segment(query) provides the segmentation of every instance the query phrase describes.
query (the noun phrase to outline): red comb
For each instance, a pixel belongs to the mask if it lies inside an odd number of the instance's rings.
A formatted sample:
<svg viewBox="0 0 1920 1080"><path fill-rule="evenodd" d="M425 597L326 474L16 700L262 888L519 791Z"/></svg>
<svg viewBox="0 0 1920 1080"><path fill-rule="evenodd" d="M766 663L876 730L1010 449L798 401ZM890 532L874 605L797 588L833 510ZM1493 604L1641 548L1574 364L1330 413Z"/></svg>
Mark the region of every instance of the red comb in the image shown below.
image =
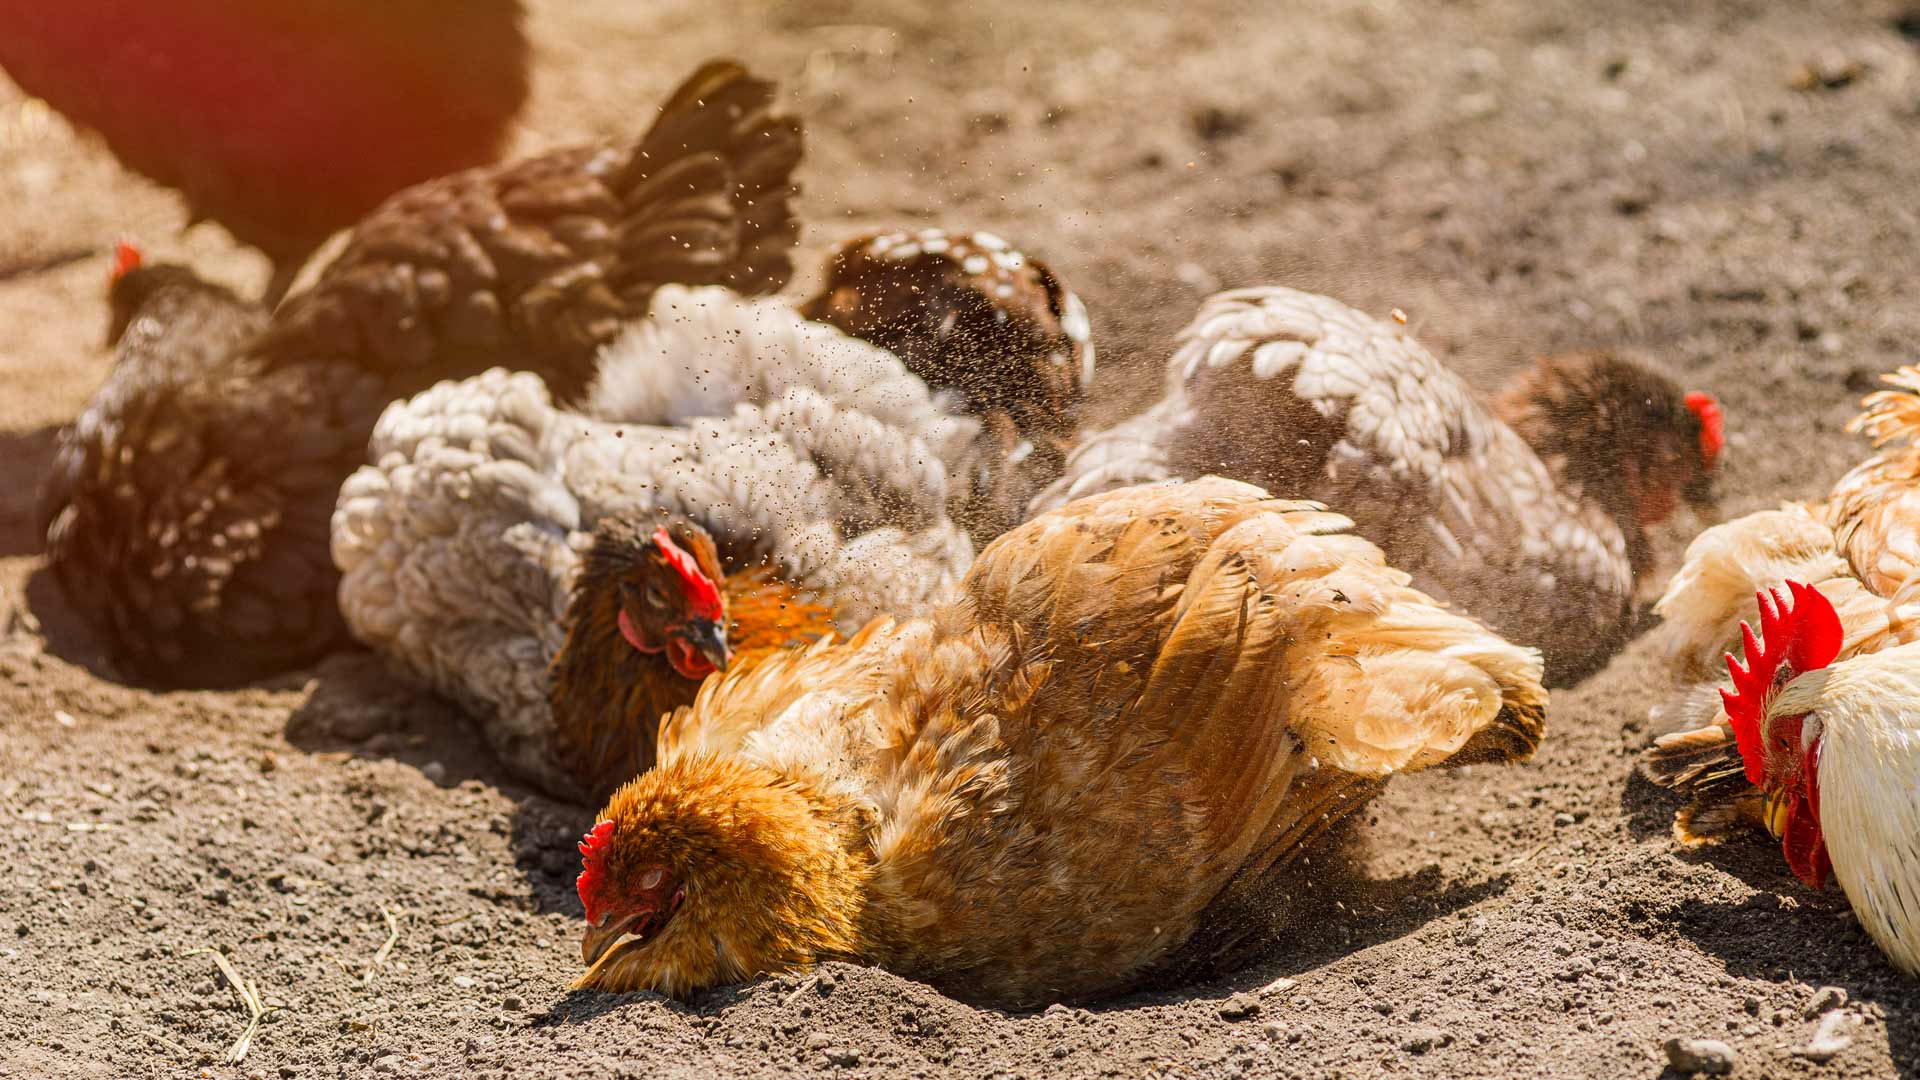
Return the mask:
<svg viewBox="0 0 1920 1080"><path fill-rule="evenodd" d="M142 263L142 254L139 248L128 242L121 242L116 245L113 263L110 270L109 281L110 286Z"/></svg>
<svg viewBox="0 0 1920 1080"><path fill-rule="evenodd" d="M1701 430L1699 438L1701 454L1708 468L1712 468L1725 445L1723 408L1711 395L1696 391L1687 393L1683 399L1685 406L1700 420Z"/></svg>
<svg viewBox="0 0 1920 1080"><path fill-rule="evenodd" d="M576 889L585 909L587 921L597 924L597 900L600 884L605 874L605 849L613 834L614 824L610 819L598 823L584 835L578 846L582 859L583 869L576 881Z"/></svg>
<svg viewBox="0 0 1920 1080"><path fill-rule="evenodd" d="M1767 699L1776 687L1784 664L1788 677L1826 667L1837 656L1844 638L1844 629L1831 603L1816 588L1794 581L1785 582L1794 604L1790 611L1776 592L1757 592L1763 637L1757 639L1750 625L1742 622L1745 667L1730 654L1726 655L1734 690L1721 692L1750 783L1759 785L1764 776L1760 725Z"/></svg>
<svg viewBox="0 0 1920 1080"><path fill-rule="evenodd" d="M718 622L723 616L723 607L717 584L702 571L693 556L675 544L664 527L659 527L652 538L668 562L682 578L693 615Z"/></svg>

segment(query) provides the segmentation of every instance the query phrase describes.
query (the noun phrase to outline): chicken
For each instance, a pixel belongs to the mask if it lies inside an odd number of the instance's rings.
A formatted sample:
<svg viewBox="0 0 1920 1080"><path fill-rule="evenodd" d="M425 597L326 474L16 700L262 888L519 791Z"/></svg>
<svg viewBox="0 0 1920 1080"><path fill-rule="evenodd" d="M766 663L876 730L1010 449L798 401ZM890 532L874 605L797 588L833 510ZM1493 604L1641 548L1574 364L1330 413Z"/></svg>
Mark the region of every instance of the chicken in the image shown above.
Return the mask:
<svg viewBox="0 0 1920 1080"><path fill-rule="evenodd" d="M337 579L326 553L328 519L339 482L364 456L366 433L387 398L381 379L348 364L271 368L237 359L268 321L261 307L176 265L140 265L136 251L125 249L109 292L118 354L107 380L73 424L61 432L39 502L49 566L68 602L101 635L121 669L163 686L220 685L252 677L319 654L341 635L333 594Z"/></svg>
<svg viewBox="0 0 1920 1080"><path fill-rule="evenodd" d="M393 192L419 181L495 160L528 93L529 48L518 0L331 0L327 2L183 0L160 4L120 0L51 4L30 0L0 0L0 69L73 121L99 131L122 163L185 195L191 218L216 220L241 241L260 248L276 265L266 304L276 303L306 258L329 234L352 223Z"/></svg>
<svg viewBox="0 0 1920 1080"><path fill-rule="evenodd" d="M879 965L966 1000L1011 1008L1119 991L1174 964L1206 915L1272 896L1316 837L1364 805L1398 772L1528 757L1544 730L1540 658L1423 596L1341 517L1313 503L1277 500L1244 483L1215 478L1105 493L1038 516L984 549L953 600L925 618L875 621L844 642L823 642L733 665L662 725L659 765L618 790L583 843L584 987L679 994L838 958Z"/></svg>
<svg viewBox="0 0 1920 1080"><path fill-rule="evenodd" d="M1920 562L1920 452L1913 447L1920 428L1920 369L1905 368L1885 379L1901 389L1870 394L1849 430L1866 431L1883 450L1842 477L1822 504L1790 503L1715 526L1694 540L1655 610L1664 620L1653 636L1679 688L1656 711L1658 739L1642 758L1647 777L1691 796L1675 819L1675 838L1688 846L1723 839L1739 826L1762 827L1760 792L1745 779L1731 720L1720 708L1712 665L1744 645L1740 628L1763 613L1752 599L1793 581L1809 583L1835 611L1842 627L1841 660L1920 641L1920 579L1912 571Z"/></svg>
<svg viewBox="0 0 1920 1080"><path fill-rule="evenodd" d="M1716 400L1701 391L1682 394L1670 379L1601 351L1542 357L1516 374L1491 403L1491 408L1547 465L1557 486L1584 503L1599 505L1622 531L1631 568L1637 577L1651 570L1654 562L1647 528L1668 519L1683 501L1696 508L1710 508L1717 500L1712 484L1725 443L1723 410Z"/></svg>
<svg viewBox="0 0 1920 1080"><path fill-rule="evenodd" d="M1743 625L1746 663L1727 658L1734 688L1725 694L1725 708L1735 733L1745 779L1763 793L1762 815L1796 877L1817 891L1831 877L1839 882L1862 926L1903 973L1920 976L1920 852L1913 843L1920 829L1920 642L1837 660L1844 631L1837 613L1820 592L1798 582L1787 583L1791 607L1779 593L1759 597L1761 634L1757 637Z"/></svg>
<svg viewBox="0 0 1920 1080"><path fill-rule="evenodd" d="M982 544L1018 523L1030 498L1058 476L1079 429L1079 411L1094 374L1095 354L1086 307L1045 264L1014 250L994 234L924 229L857 236L830 255L821 291L800 306L802 313L894 352L935 390L952 394L964 412L981 417L1001 448L990 460L997 472L977 485L971 503L955 512Z"/></svg>
<svg viewBox="0 0 1920 1080"><path fill-rule="evenodd" d="M943 515L941 467L911 435L796 385L765 406L741 405L728 416L671 428L621 424L556 409L537 375L496 370L461 382L444 383L386 410L370 441L372 459L342 485L333 525L333 555L342 572L340 604L351 631L407 674L465 706L508 769L562 799L597 800L653 762L655 726L663 713L692 702L701 678L758 652L813 641L842 620L854 626L883 611L917 611L954 584L972 559L972 545Z"/></svg>
<svg viewBox="0 0 1920 1080"><path fill-rule="evenodd" d="M1566 681L1592 669L1616 649L1627 632L1636 566L1647 547L1640 531L1685 495L1704 501L1723 440L1718 405L1704 395L1684 397L1661 377L1603 355L1542 361L1495 403L1538 444L1532 448L1461 380L1397 326L1378 321L1325 297L1277 287L1228 291L1207 300L1171 359L1164 396L1145 412L1085 438L1066 463L1066 475L1031 504L1035 513L1110 487L1213 472L1341 507L1417 586L1472 613L1501 634L1542 648L1551 680Z"/></svg>
<svg viewBox="0 0 1920 1080"><path fill-rule="evenodd" d="M383 407L435 383L501 365L537 371L564 394L583 392L600 346L647 311L653 292L665 282L722 283L747 292L774 292L790 274L792 171L801 152L798 122L772 112L772 87L727 61L703 65L666 103L649 133L629 148L563 150L517 164L456 174L397 195L366 219L312 288L289 299L272 317L178 268L140 267L115 286L115 306L129 309L114 369L81 416L64 434L42 504L52 574L123 673L158 686L213 686L243 682L303 664L343 641L326 525L341 481L365 459L366 440Z"/></svg>

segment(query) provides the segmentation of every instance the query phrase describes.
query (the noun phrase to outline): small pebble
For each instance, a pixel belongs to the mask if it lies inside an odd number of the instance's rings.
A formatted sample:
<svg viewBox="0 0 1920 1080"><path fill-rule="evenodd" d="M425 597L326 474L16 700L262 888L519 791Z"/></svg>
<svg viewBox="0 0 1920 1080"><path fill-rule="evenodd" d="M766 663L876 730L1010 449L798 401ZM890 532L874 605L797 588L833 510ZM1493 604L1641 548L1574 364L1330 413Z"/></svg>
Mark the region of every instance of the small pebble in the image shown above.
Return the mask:
<svg viewBox="0 0 1920 1080"><path fill-rule="evenodd" d="M825 1050L825 1056L829 1063L842 1068L848 1068L858 1065L860 1061L860 1055L857 1050L847 1047L835 1047Z"/></svg>
<svg viewBox="0 0 1920 1080"><path fill-rule="evenodd" d="M1574 957L1557 976L1560 980L1569 982L1576 981L1582 977L1593 973L1594 967L1591 961L1584 957Z"/></svg>
<svg viewBox="0 0 1920 1080"><path fill-rule="evenodd" d="M470 977L465 975L455 975L451 981L454 986L461 989L471 989L475 984L474 980Z"/></svg>
<svg viewBox="0 0 1920 1080"><path fill-rule="evenodd" d="M1803 1011L1808 1018L1845 1006L1848 1000L1848 995L1845 989L1833 986L1827 986L1818 988Z"/></svg>
<svg viewBox="0 0 1920 1080"><path fill-rule="evenodd" d="M1736 1059L1734 1051L1725 1042L1711 1039L1670 1038L1663 1045L1669 1064L1674 1070L1683 1074L1723 1075L1732 1072Z"/></svg>
<svg viewBox="0 0 1920 1080"><path fill-rule="evenodd" d="M376 1073L391 1074L398 1072L402 1063L399 1055L386 1055L375 1060L373 1068Z"/></svg>
<svg viewBox="0 0 1920 1080"><path fill-rule="evenodd" d="M824 1050L834 1042L833 1036L825 1032L813 1032L806 1037L805 1044L806 1048L812 1050Z"/></svg>
<svg viewBox="0 0 1920 1080"><path fill-rule="evenodd" d="M439 761L430 761L422 767L421 771L424 778L437 785L444 784L447 778L447 767Z"/></svg>
<svg viewBox="0 0 1920 1080"><path fill-rule="evenodd" d="M1261 1010L1261 1005L1257 998L1248 993L1238 993L1233 995L1220 1005L1218 1013L1223 1020L1236 1021L1247 1019L1257 1014Z"/></svg>
<svg viewBox="0 0 1920 1080"><path fill-rule="evenodd" d="M502 1006L508 1011L521 1011L524 1007L524 1003L523 999L515 995L508 995L503 999Z"/></svg>

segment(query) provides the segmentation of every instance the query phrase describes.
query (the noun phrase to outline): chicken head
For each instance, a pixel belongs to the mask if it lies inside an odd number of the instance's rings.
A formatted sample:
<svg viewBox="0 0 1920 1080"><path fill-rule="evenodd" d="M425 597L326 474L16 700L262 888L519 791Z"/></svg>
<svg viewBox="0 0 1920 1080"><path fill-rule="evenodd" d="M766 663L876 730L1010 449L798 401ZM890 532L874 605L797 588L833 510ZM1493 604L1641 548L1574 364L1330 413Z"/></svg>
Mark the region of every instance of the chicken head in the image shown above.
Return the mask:
<svg viewBox="0 0 1920 1080"><path fill-rule="evenodd" d="M617 517L601 524L575 592L612 599L613 625L629 646L644 654L663 654L678 675L698 681L714 671L725 669L731 657L726 625L726 605L720 585L724 578L716 546L706 530L682 518L646 529L646 525Z"/></svg>
<svg viewBox="0 0 1920 1080"><path fill-rule="evenodd" d="M682 995L703 987L851 955L864 868L850 865L855 856L833 838L836 831L858 828L826 801L759 768L732 759L697 754L668 761L620 787L580 846L584 866L576 882L587 920L581 955L589 969L575 985L617 992L647 988Z"/></svg>
<svg viewBox="0 0 1920 1080"><path fill-rule="evenodd" d="M1742 623L1745 665L1729 654L1727 660L1735 689L1721 692L1749 781L1764 789L1765 820L1770 832L1782 842L1785 856L1795 875L1812 888L1822 888L1832 869L1819 823L1818 769L1821 747L1821 722L1805 706L1810 699L1804 691L1817 688L1796 685L1807 679L1815 681L1839 653L1844 634L1838 614L1822 593L1803 583L1788 581L1792 608L1775 592L1758 593L1762 634L1757 638L1750 625Z"/></svg>

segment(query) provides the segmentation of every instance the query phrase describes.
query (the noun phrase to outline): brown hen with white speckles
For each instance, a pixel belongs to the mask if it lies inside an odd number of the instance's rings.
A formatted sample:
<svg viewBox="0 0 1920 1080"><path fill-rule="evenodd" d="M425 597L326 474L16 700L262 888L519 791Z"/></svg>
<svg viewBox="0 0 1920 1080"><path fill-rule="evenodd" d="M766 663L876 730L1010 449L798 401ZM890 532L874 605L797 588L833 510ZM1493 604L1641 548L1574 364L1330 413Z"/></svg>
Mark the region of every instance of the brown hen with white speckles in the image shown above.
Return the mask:
<svg viewBox="0 0 1920 1080"><path fill-rule="evenodd" d="M955 395L960 410L979 416L1002 448L996 460L982 462L986 475L956 514L979 543L998 535L1020 519L1029 498L1058 475L1079 428L1079 410L1094 375L1095 355L1087 309L1046 264L1021 253L991 233L926 229L863 235L845 242L828 258L822 290L801 307L803 314L892 351L935 390Z"/></svg>

